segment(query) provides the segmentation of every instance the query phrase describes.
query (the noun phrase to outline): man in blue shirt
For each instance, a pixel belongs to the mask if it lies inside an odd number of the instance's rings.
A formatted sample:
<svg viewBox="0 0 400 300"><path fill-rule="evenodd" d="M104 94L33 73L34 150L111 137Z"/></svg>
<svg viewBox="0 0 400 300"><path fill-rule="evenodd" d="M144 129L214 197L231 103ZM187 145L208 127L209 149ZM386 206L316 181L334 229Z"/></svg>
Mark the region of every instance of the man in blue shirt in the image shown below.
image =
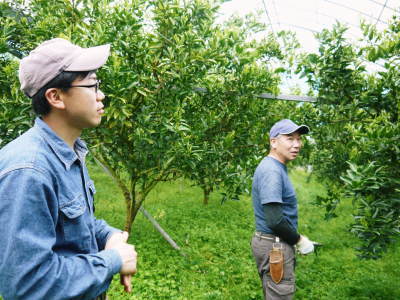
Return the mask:
<svg viewBox="0 0 400 300"><path fill-rule="evenodd" d="M294 244L302 255L313 252L314 244L307 237L300 235L297 231L297 222L298 216L296 195L287 173L286 164L297 157L302 146L301 135L309 132L309 128L304 125L299 126L290 120L284 119L274 124L270 131L270 152L260 163L256 169L253 179L252 196L256 227L256 232L252 239L252 248L258 271L263 287L264 297L269 300L286 299L292 299L295 291L295 278L294 274L295 256ZM274 248L274 244L282 248L283 258L283 277L278 280L271 279L270 256L270 251Z"/></svg>
<svg viewBox="0 0 400 300"><path fill-rule="evenodd" d="M136 253L133 245L127 243L128 233L112 228L104 221L95 219L93 198L96 191L85 164L85 157L88 151L86 145L79 137L83 129L98 126L104 113L102 101L105 96L99 88L99 83L95 71L105 63L109 55L109 45L87 48L82 48L62 39L57 38L42 43L20 62L19 76L22 90L31 98L34 111L39 115L32 128L0 150L0 293L4 299L103 299L114 274L121 273L121 282L127 291L131 290L131 276L136 273Z"/></svg>

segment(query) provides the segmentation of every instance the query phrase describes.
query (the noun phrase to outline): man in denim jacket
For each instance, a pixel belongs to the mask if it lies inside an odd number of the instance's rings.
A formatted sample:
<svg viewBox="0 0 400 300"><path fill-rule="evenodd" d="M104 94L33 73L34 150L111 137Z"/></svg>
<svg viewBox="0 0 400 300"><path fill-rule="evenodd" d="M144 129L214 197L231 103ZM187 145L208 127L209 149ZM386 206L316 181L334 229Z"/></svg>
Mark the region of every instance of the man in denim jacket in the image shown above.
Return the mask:
<svg viewBox="0 0 400 300"><path fill-rule="evenodd" d="M79 137L83 129L98 126L104 113L102 101L105 97L100 89L95 71L105 63L109 55L109 45L87 48L82 48L62 39L57 38L42 43L20 62L19 76L22 90L32 99L33 108L38 116L32 128L0 150L0 293L4 299L102 299L115 273L121 273L121 282L128 292L131 288L130 276L136 273L136 253L134 247L127 243L128 234L111 227L104 221L95 219L93 200L95 189L85 164L85 157L88 151L86 145Z"/></svg>

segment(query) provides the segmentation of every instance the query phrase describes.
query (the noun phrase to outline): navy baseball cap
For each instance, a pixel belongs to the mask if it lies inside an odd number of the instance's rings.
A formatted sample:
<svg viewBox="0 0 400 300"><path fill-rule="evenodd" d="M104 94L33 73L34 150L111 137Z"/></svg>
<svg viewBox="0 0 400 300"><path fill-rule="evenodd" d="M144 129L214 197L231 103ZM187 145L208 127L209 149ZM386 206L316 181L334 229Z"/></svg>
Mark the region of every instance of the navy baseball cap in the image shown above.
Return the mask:
<svg viewBox="0 0 400 300"><path fill-rule="evenodd" d="M296 124L292 121L288 119L284 119L279 121L273 125L270 131L270 138L274 138L278 136L280 134L290 134L296 132L300 133L301 134L307 134L310 130L308 126L304 125L300 125L300 126Z"/></svg>

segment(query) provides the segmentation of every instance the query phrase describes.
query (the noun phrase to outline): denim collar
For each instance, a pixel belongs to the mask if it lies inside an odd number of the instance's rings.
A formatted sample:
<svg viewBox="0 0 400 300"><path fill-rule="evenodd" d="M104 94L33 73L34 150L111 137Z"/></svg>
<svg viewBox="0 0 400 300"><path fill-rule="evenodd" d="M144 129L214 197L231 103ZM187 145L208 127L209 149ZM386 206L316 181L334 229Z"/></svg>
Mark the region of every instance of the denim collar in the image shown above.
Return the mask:
<svg viewBox="0 0 400 300"><path fill-rule="evenodd" d="M54 152L58 158L64 165L68 171L74 163L79 160L83 162L88 151L86 144L79 138L75 141L74 146L74 151L67 145L65 141L58 136L43 120L38 117L35 119L35 123L34 128L38 129L39 133Z"/></svg>

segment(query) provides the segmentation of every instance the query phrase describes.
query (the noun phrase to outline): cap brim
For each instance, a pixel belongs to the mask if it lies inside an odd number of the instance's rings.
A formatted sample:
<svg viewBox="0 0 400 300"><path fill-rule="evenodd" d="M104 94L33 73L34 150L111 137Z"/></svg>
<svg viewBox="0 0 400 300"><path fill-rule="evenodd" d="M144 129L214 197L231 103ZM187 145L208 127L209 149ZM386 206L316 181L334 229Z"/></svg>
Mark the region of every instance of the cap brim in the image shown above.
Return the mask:
<svg viewBox="0 0 400 300"><path fill-rule="evenodd" d="M76 58L73 61L64 71L77 71L75 72L84 71L90 71L95 70L99 68L106 63L107 60L110 53L110 44L103 45L89 48L82 48L82 53Z"/></svg>
<svg viewBox="0 0 400 300"><path fill-rule="evenodd" d="M307 134L310 130L308 126L304 125L299 125L301 126L296 127L296 129L291 131L292 132L279 133L282 134L291 134L295 132L298 132L300 134Z"/></svg>

